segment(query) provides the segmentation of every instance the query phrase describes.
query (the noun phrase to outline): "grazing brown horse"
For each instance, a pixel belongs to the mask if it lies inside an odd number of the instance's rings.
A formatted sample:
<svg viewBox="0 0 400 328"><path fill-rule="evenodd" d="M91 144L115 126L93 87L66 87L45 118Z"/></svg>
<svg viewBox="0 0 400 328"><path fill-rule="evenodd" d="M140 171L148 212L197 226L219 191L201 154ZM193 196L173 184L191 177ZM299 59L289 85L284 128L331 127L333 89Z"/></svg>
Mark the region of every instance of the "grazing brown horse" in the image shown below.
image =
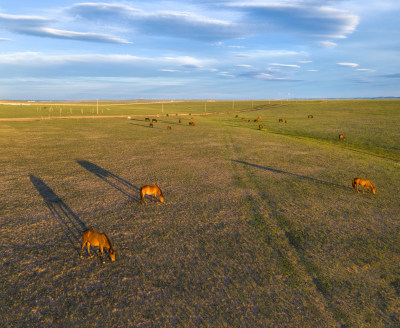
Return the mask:
<svg viewBox="0 0 400 328"><path fill-rule="evenodd" d="M149 125L150 128L153 128L153 124L151 122Z"/></svg>
<svg viewBox="0 0 400 328"><path fill-rule="evenodd" d="M190 126L195 126L195 123L191 121L189 123Z"/></svg>
<svg viewBox="0 0 400 328"><path fill-rule="evenodd" d="M146 117L145 120L146 121L150 121L150 118Z"/></svg>
<svg viewBox="0 0 400 328"><path fill-rule="evenodd" d="M153 117L152 122L156 122L157 124L157 119L154 119Z"/></svg>
<svg viewBox="0 0 400 328"><path fill-rule="evenodd" d="M258 122L258 119L254 119L254 122Z"/></svg>
<svg viewBox="0 0 400 328"><path fill-rule="evenodd" d="M112 262L116 261L115 260L115 252L113 248L109 239L106 234L97 232L93 230L90 229L85 231L82 234L82 243L81 247L80 256L83 257L82 253L84 247L87 243L87 248L89 256L93 257L92 256L90 252L90 245L99 247L99 255L103 263L105 263L105 261L103 255L103 247L107 248L110 257Z"/></svg>
<svg viewBox="0 0 400 328"><path fill-rule="evenodd" d="M261 120L262 118L263 117L259 116L258 115L257 120Z"/></svg>
<svg viewBox="0 0 400 328"><path fill-rule="evenodd" d="M167 126L167 129L170 130L172 129L171 126Z"/></svg>
<svg viewBox="0 0 400 328"><path fill-rule="evenodd" d="M263 126L261 125L259 125L259 130L262 130L263 128Z"/></svg>
<svg viewBox="0 0 400 328"><path fill-rule="evenodd" d="M370 180L358 178L354 178L352 181L353 191L359 193L358 187L359 185L363 186L363 188L362 192L364 193L364 191L367 187L367 192L369 187L374 195L376 193L376 189L375 187Z"/></svg>
<svg viewBox="0 0 400 328"><path fill-rule="evenodd" d="M238 118L238 115L236 115L235 118Z"/></svg>
<svg viewBox="0 0 400 328"><path fill-rule="evenodd" d="M180 118L178 122L181 123L182 123L182 120Z"/></svg>
<svg viewBox="0 0 400 328"><path fill-rule="evenodd" d="M286 119L284 122L286 125L288 123Z"/></svg>
<svg viewBox="0 0 400 328"><path fill-rule="evenodd" d="M243 120L246 120L246 118L244 117L240 118Z"/></svg>
<svg viewBox="0 0 400 328"><path fill-rule="evenodd" d="M142 203L146 203L145 198L146 195L149 195L155 197L153 198L157 198L157 194L158 195L160 202L164 202L164 198L161 189L156 185L146 185L142 187L141 186L140 193L141 201Z"/></svg>
<svg viewBox="0 0 400 328"><path fill-rule="evenodd" d="M313 115L308 115L308 118L313 118Z"/></svg>
<svg viewBox="0 0 400 328"><path fill-rule="evenodd" d="M339 135L338 139L341 140L346 140L346 139L343 134L339 134Z"/></svg>
<svg viewBox="0 0 400 328"><path fill-rule="evenodd" d="M279 123L284 121L282 120L284 119L279 119L278 121Z"/></svg>

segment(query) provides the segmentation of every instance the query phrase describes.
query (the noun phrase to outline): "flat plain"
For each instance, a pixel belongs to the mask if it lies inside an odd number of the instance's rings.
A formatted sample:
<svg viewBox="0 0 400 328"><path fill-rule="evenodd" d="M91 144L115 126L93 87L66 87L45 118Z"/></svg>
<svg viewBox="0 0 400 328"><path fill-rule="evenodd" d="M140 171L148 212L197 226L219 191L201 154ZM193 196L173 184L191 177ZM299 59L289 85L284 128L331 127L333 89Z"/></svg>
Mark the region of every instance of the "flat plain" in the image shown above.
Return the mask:
<svg viewBox="0 0 400 328"><path fill-rule="evenodd" d="M241 102L101 103L29 103L0 105L0 117L12 120L0 122L0 178L1 192L0 215L0 325L4 327L62 327L66 326L105 327L400 327L400 319L400 101L395 100L273 101ZM106 264L101 263L97 256L80 258L81 231L89 228L107 233L116 251L116 261L112 263L106 253ZM140 204L139 188L147 184L158 184L163 191L166 203L148 200L146 205ZM355 193L350 184L354 177L371 179L378 193ZM158 119L150 129L146 116ZM15 121L11 119L28 117L33 121ZM338 134L345 134L346 140L338 141Z"/></svg>

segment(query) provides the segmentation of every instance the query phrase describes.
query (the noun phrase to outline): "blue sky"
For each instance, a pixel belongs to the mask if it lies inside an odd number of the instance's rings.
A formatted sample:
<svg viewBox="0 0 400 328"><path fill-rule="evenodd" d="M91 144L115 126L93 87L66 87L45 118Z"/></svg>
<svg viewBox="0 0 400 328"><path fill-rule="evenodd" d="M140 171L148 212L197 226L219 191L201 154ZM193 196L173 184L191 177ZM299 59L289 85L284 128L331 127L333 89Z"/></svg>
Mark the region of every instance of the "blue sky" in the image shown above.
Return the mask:
<svg viewBox="0 0 400 328"><path fill-rule="evenodd" d="M37 100L130 99L265 99L382 97L400 97L400 0L225 0L117 1L87 2L59 0L0 1L0 99Z"/></svg>

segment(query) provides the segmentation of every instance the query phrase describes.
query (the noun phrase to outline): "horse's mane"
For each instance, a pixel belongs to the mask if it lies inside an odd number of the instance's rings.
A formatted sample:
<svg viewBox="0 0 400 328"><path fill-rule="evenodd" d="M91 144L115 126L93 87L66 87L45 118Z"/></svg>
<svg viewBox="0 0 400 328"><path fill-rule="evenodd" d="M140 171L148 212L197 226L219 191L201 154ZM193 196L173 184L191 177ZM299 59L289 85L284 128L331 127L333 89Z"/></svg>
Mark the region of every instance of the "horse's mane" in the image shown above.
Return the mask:
<svg viewBox="0 0 400 328"><path fill-rule="evenodd" d="M110 250L114 250L113 249L112 245L107 235L105 233L104 236L105 236L108 243L110 247Z"/></svg>

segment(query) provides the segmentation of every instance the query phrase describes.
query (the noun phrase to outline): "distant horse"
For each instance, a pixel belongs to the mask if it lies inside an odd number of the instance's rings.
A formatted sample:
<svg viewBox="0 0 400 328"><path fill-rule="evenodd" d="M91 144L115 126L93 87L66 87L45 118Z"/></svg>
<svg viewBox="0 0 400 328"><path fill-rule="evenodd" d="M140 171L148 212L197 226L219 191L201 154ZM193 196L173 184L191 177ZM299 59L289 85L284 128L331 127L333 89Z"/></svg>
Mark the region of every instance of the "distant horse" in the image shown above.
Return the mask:
<svg viewBox="0 0 400 328"><path fill-rule="evenodd" d="M339 134L339 135L338 139L341 140L346 140L346 139L343 134Z"/></svg>
<svg viewBox="0 0 400 328"><path fill-rule="evenodd" d="M181 123L182 123L182 120L180 118L178 122Z"/></svg>
<svg viewBox="0 0 400 328"><path fill-rule="evenodd" d="M262 118L263 117L259 116L258 115L257 120L261 120Z"/></svg>
<svg viewBox="0 0 400 328"><path fill-rule="evenodd" d="M156 185L146 185L142 187L141 186L140 193L141 201L142 203L146 203L145 198L146 195L154 196L154 198L157 198L157 194L158 195L160 202L164 202L164 198L161 189Z"/></svg>
<svg viewBox="0 0 400 328"><path fill-rule="evenodd" d="M254 122L258 122L258 119L254 119Z"/></svg>
<svg viewBox="0 0 400 328"><path fill-rule="evenodd" d="M284 122L286 125L288 123L286 119Z"/></svg>
<svg viewBox="0 0 400 328"><path fill-rule="evenodd" d="M308 115L308 118L313 118L313 115Z"/></svg>
<svg viewBox="0 0 400 328"><path fill-rule="evenodd" d="M191 121L192 122L189 122L190 127L191 126L195 126L195 123Z"/></svg>
<svg viewBox="0 0 400 328"><path fill-rule="evenodd" d="M261 125L259 125L259 130L262 130L263 128L263 126Z"/></svg>
<svg viewBox="0 0 400 328"><path fill-rule="evenodd" d="M364 191L366 188L368 192L368 188L371 189L372 193L374 194L376 193L376 189L375 187L370 180L358 178L354 178L352 181L353 190L358 193L359 193L358 187L359 185L363 186L363 188L362 192L364 193Z"/></svg>
<svg viewBox="0 0 400 328"><path fill-rule="evenodd" d="M151 122L149 125L150 128L153 128L153 124Z"/></svg>
<svg viewBox="0 0 400 328"><path fill-rule="evenodd" d="M282 120L284 119L279 119L278 121L279 123L284 121Z"/></svg>
<svg viewBox="0 0 400 328"><path fill-rule="evenodd" d="M252 121L249 119L248 122L249 123Z"/></svg>
<svg viewBox="0 0 400 328"><path fill-rule="evenodd" d="M246 120L246 118L244 117L242 117L242 120Z"/></svg>
<svg viewBox="0 0 400 328"><path fill-rule="evenodd" d="M235 118L238 118L238 115L236 115Z"/></svg>
<svg viewBox="0 0 400 328"><path fill-rule="evenodd" d="M92 257L91 253L90 252L90 245L99 247L99 255L103 263L105 263L105 261L103 255L103 247L107 248L110 257L112 262L116 261L115 260L115 252L113 248L109 239L105 233L100 233L90 229L85 231L82 234L82 244L81 246L80 257L84 258L83 257L82 253L85 245L87 244L87 248L89 256Z"/></svg>
<svg viewBox="0 0 400 328"><path fill-rule="evenodd" d="M167 126L167 129L170 130L172 129L171 126Z"/></svg>
<svg viewBox="0 0 400 328"><path fill-rule="evenodd" d="M154 119L153 117L152 122L156 122L157 124L157 119Z"/></svg>
<svg viewBox="0 0 400 328"><path fill-rule="evenodd" d="M146 121L150 121L150 118L146 117L145 120Z"/></svg>

